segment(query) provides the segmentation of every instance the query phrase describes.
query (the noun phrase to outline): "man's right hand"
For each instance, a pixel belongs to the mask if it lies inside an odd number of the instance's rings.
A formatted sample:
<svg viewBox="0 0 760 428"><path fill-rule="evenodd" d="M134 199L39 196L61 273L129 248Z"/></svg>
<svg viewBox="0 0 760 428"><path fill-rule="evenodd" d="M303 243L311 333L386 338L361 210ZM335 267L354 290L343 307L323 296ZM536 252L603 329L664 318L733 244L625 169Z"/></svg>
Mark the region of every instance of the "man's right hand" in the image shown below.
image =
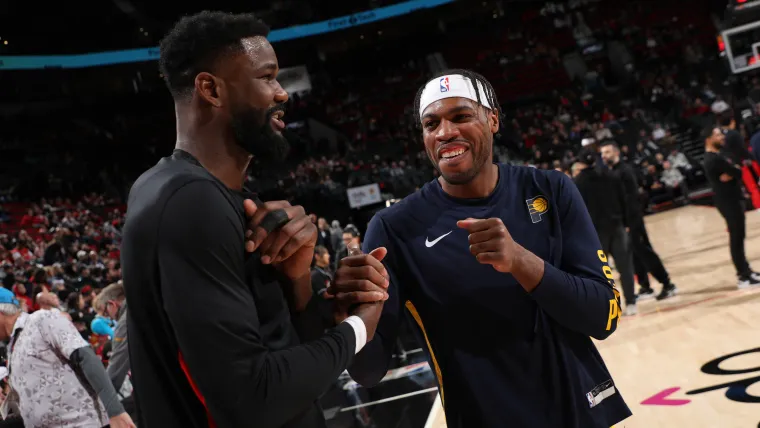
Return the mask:
<svg viewBox="0 0 760 428"><path fill-rule="evenodd" d="M734 179L733 178L730 174L724 173L719 176L719 180L722 182L728 182Z"/></svg>
<svg viewBox="0 0 760 428"><path fill-rule="evenodd" d="M136 428L136 426L129 415L125 412L117 416L110 418L109 423L110 428Z"/></svg>

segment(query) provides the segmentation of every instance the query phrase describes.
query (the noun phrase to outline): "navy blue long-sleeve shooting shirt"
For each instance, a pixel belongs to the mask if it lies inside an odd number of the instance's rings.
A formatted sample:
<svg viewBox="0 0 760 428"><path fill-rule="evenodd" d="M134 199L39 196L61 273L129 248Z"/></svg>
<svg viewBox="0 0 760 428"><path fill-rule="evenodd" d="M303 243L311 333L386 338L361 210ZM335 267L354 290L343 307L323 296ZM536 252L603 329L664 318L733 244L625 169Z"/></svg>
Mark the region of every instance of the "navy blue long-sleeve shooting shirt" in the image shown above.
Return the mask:
<svg viewBox="0 0 760 428"><path fill-rule="evenodd" d="M421 339L427 344L429 361L436 374L449 427L606 428L632 415L590 337L603 340L617 329L620 314L619 299L606 259L581 196L572 181L562 173L499 164L499 183L491 195L483 199L465 200L448 196L435 179L401 202L378 213L371 221L364 242L365 253L383 245L389 250L384 262L391 276L389 295L375 338L356 357L349 370L352 377L365 386L375 385L387 371L404 308L410 312L418 326ZM510 274L500 273L488 265L480 264L469 251L468 232L455 226L457 221L467 218L501 218L515 241L545 261L545 274L538 287L529 294Z"/></svg>

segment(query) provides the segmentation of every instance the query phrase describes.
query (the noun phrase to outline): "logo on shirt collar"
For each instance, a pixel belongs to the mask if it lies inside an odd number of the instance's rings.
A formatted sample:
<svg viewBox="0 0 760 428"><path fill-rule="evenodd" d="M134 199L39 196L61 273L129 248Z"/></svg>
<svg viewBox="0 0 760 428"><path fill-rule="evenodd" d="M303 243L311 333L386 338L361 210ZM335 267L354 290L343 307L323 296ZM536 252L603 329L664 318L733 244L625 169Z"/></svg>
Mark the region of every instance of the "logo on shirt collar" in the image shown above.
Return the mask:
<svg viewBox="0 0 760 428"><path fill-rule="evenodd" d="M548 211L549 207L548 199L542 195L540 195L533 198L525 200L526 202L532 223L539 223L542 219L542 215Z"/></svg>

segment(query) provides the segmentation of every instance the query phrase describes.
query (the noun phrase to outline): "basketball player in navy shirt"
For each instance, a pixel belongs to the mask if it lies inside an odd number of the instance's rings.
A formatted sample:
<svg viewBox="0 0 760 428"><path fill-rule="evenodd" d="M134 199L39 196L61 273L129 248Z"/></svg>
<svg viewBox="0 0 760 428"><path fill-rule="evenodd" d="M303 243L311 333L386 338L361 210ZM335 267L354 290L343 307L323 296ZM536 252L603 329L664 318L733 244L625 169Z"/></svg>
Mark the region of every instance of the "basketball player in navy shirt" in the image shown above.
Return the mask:
<svg viewBox="0 0 760 428"><path fill-rule="evenodd" d="M582 198L572 181L560 172L492 163L493 138L500 128L500 113L493 88L481 75L465 70L451 70L430 80L417 94L414 112L416 122L421 126L425 149L440 177L399 203L376 214L368 226L363 248L365 255L344 258L329 293L338 294L358 281L378 284L383 274L390 278L389 295L374 339L357 355L349 369L350 376L366 387L379 383L388 368L403 311L409 310L428 349L429 362L436 373L448 427L607 428L632 415L590 337L603 340L617 329L620 316L619 294L614 288L613 277ZM374 272L356 262L380 246L388 251L382 261L387 272Z"/></svg>

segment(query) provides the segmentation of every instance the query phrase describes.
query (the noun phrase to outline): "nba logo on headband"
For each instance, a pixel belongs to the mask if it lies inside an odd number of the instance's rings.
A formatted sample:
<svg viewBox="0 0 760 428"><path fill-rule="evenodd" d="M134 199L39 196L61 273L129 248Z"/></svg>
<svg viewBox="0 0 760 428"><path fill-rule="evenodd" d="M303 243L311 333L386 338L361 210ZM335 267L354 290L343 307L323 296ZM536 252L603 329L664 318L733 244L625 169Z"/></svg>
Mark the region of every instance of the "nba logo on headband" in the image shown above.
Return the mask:
<svg viewBox="0 0 760 428"><path fill-rule="evenodd" d="M459 97L468 99L478 103L488 109L493 108L489 103L486 91L482 83L475 81L471 81L469 77L466 77L460 74L450 74L443 76L434 78L428 81L422 91L420 96L419 115L422 116L425 109L431 104L442 99ZM436 88L436 79L438 83Z"/></svg>
<svg viewBox="0 0 760 428"><path fill-rule="evenodd" d="M449 92L450 88L449 83L449 78L447 77L442 77L439 82L440 84L440 92Z"/></svg>

